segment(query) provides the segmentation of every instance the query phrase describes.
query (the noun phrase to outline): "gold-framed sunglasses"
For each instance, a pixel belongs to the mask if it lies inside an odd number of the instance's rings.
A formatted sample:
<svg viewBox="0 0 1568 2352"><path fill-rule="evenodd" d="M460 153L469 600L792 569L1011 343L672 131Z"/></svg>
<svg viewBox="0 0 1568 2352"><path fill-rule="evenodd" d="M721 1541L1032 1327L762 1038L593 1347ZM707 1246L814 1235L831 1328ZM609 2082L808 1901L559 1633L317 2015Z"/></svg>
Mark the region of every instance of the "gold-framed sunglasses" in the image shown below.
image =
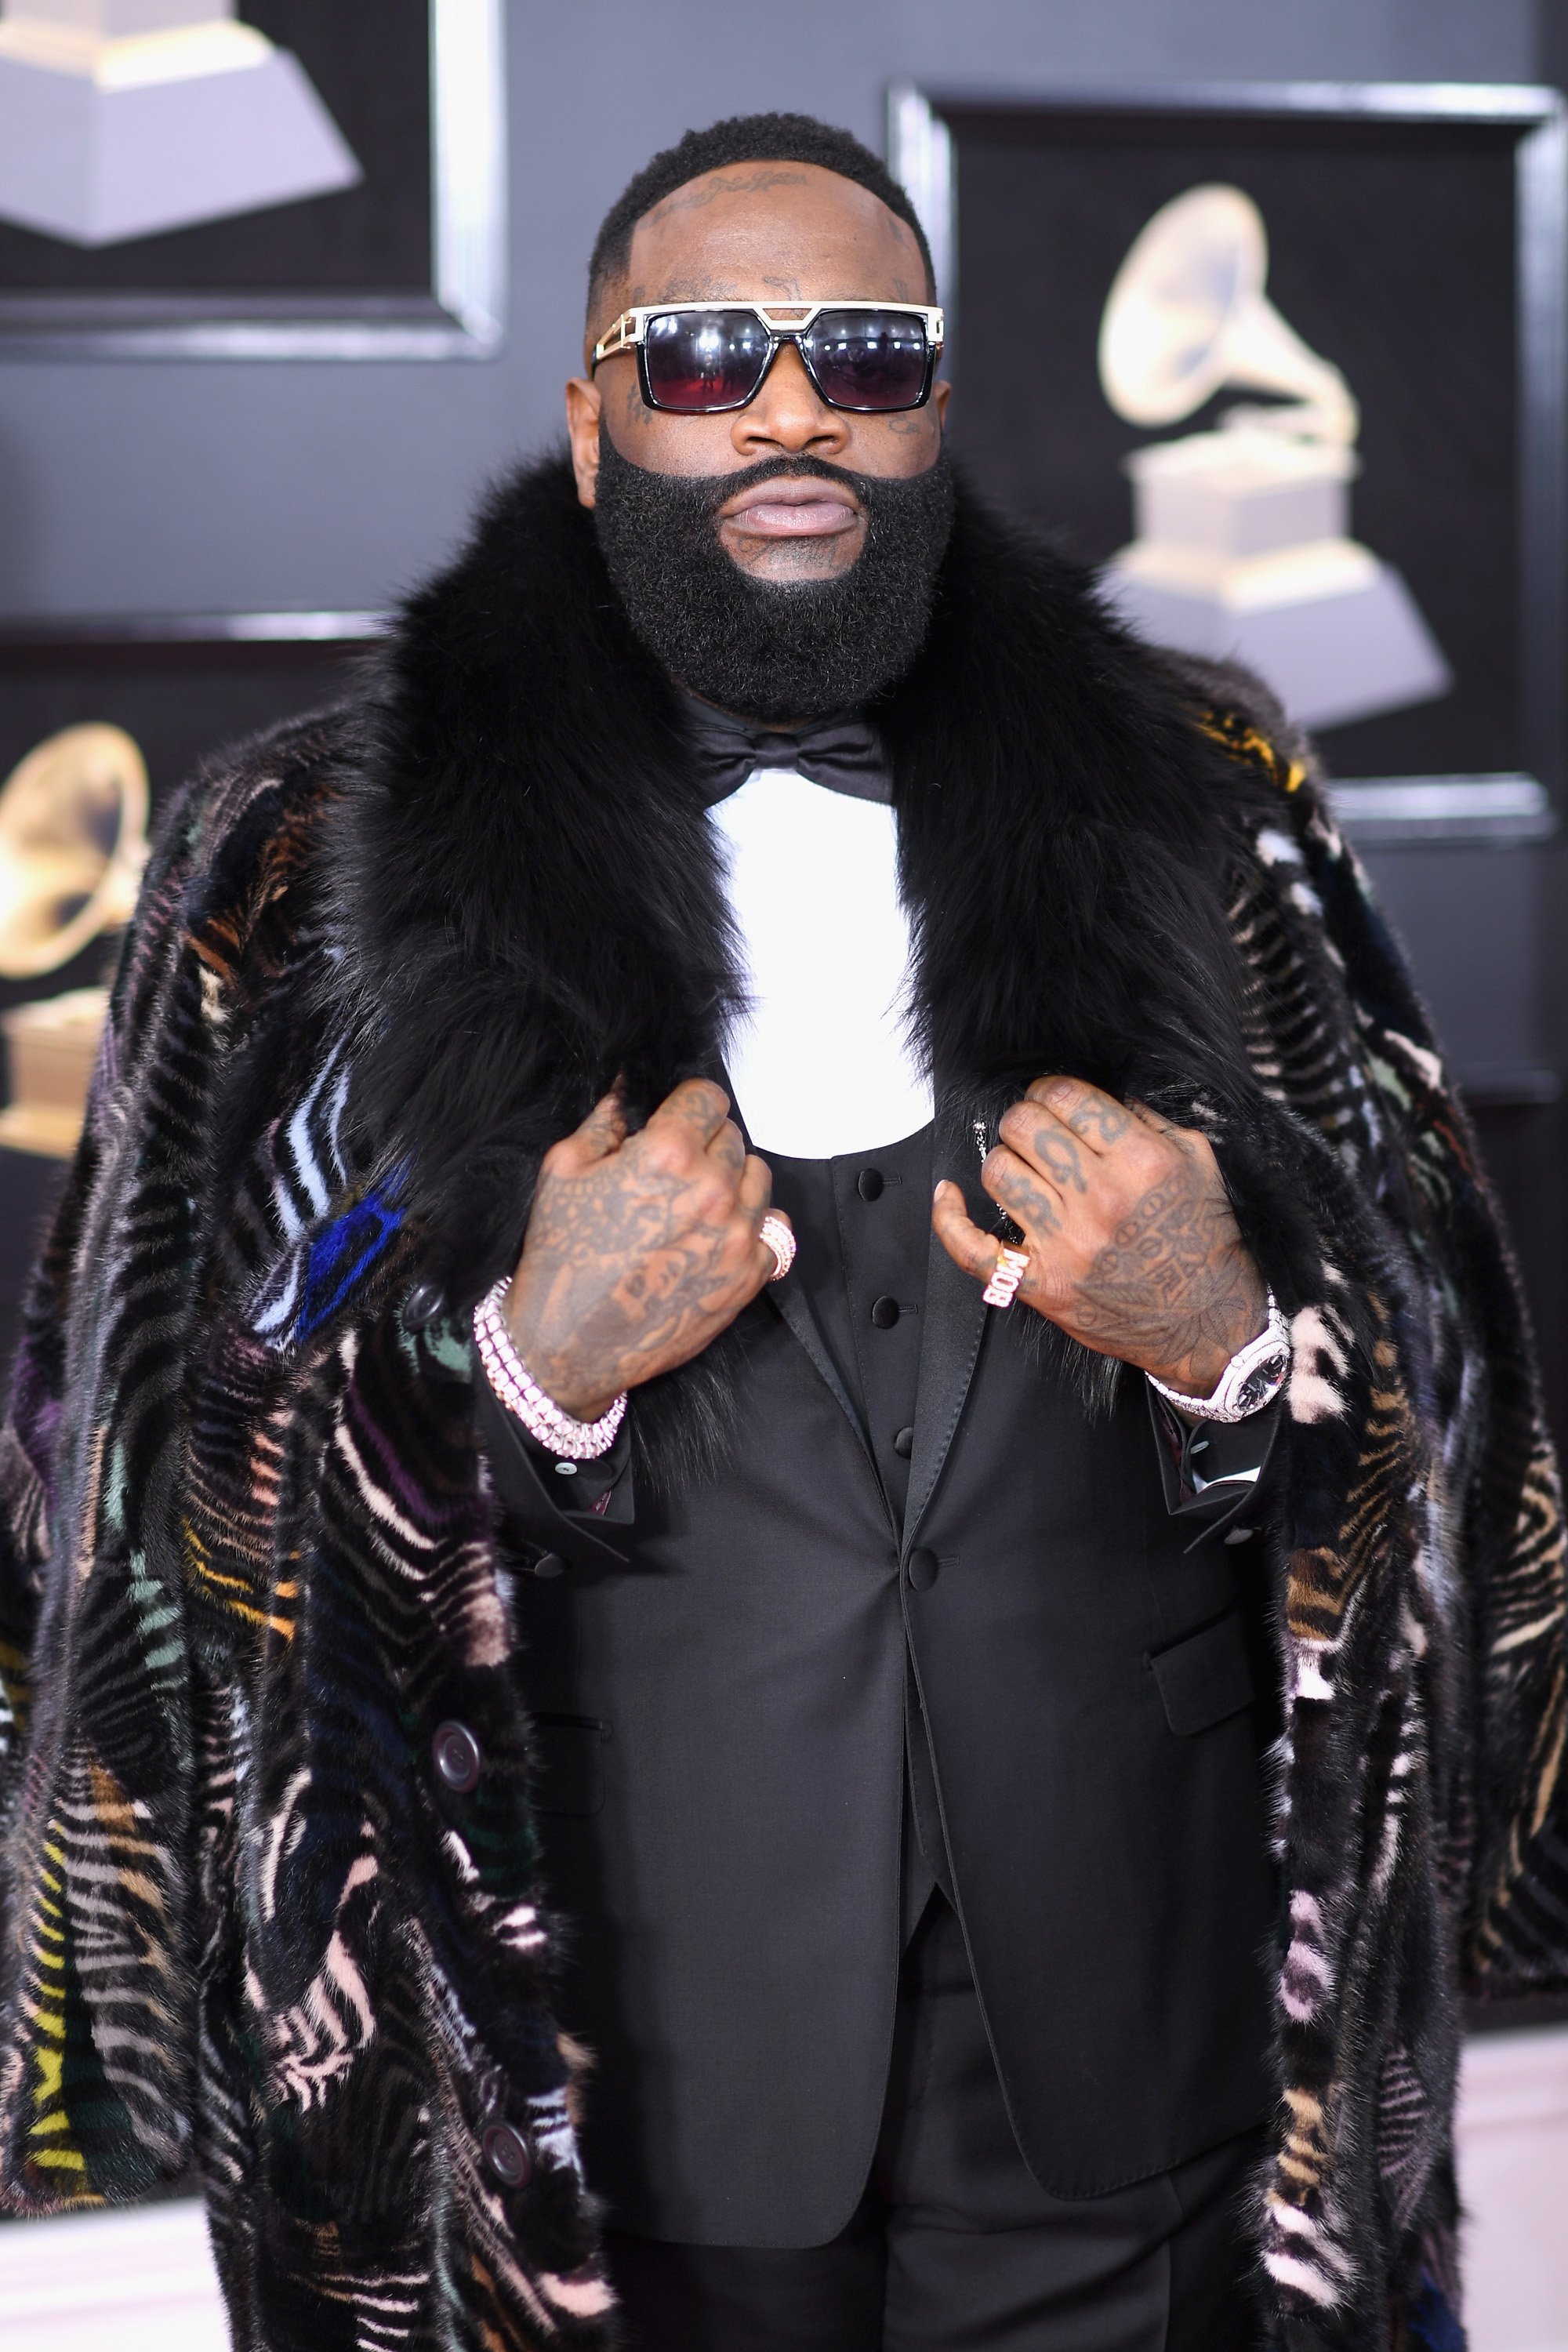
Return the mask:
<svg viewBox="0 0 1568 2352"><path fill-rule="evenodd" d="M690 415L742 409L756 396L782 344L793 342L819 396L831 407L868 415L918 408L928 400L945 331L942 308L833 297L811 302L780 303L740 300L639 306L624 310L593 349L592 368L620 352L636 352L642 398L652 408Z"/></svg>

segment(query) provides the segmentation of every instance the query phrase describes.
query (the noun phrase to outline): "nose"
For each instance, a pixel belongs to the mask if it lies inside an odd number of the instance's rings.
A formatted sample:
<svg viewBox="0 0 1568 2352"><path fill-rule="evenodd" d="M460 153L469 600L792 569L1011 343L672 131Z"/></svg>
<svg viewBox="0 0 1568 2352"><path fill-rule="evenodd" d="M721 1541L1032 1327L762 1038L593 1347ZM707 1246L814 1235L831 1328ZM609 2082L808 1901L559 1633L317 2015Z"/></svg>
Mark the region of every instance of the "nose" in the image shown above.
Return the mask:
<svg viewBox="0 0 1568 2352"><path fill-rule="evenodd" d="M812 383L795 343L786 341L780 349L757 395L745 408L735 413L731 438L738 453L751 462L773 455L835 457L846 447L849 436L849 418L825 404Z"/></svg>

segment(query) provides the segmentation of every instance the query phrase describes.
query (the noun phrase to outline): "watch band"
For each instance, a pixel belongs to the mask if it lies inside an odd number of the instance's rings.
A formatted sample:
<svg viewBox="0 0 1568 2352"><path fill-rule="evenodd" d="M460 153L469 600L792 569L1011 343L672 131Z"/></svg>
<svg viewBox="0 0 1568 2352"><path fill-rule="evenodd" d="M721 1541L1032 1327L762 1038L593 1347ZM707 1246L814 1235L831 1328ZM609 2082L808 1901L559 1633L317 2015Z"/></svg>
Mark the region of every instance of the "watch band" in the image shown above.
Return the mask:
<svg viewBox="0 0 1568 2352"><path fill-rule="evenodd" d="M1146 1373L1151 1386L1184 1412L1201 1420L1225 1423L1237 1423L1273 1401L1286 1383L1291 1362L1289 1327L1270 1289L1267 1300L1268 1319L1264 1331L1239 1349L1229 1360L1209 1397L1194 1398Z"/></svg>

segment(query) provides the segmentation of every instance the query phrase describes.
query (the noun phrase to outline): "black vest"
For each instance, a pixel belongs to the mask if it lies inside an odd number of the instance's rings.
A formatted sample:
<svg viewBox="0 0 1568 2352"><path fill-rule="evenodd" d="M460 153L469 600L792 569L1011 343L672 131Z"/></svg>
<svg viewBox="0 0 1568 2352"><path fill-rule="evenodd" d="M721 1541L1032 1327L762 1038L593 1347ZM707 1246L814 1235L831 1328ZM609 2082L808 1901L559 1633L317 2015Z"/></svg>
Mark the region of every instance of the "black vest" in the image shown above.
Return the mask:
<svg viewBox="0 0 1568 2352"><path fill-rule="evenodd" d="M1268 2107L1267 1967L1275 1911L1250 1661L1249 1547L1199 1540L1168 1511L1142 1381L1124 1377L1113 1409L1096 1419L1028 1339L1023 1308L998 1315L929 1238L932 1168L963 1182L977 1219L992 1220L963 1127L829 1164L775 1162L775 1194L802 1237L795 1272L746 1312L740 1437L724 1471L667 1499L639 1498L627 1535L567 1514L517 1446L497 1468L531 1538L566 1557L565 1573L518 1578L549 1890L568 1927L561 2020L595 2053L584 2148L590 2179L623 2227L694 2242L805 2246L836 2235L863 2192L883 2101L910 1875L922 1866L906 1827L906 1721L912 1726L930 1860L949 1868L1009 2110L1024 2154L1044 2189L1082 2198L1163 2169L1258 2122Z"/></svg>

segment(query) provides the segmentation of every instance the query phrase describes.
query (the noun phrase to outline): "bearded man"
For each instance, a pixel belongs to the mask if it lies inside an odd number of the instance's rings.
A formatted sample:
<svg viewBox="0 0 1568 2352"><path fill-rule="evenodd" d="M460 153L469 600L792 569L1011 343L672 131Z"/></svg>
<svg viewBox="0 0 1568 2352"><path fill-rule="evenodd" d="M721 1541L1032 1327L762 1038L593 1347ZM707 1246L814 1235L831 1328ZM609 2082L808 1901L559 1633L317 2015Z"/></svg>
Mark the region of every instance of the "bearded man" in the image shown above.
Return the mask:
<svg viewBox="0 0 1568 2352"><path fill-rule="evenodd" d="M1563 1552L1558 1501L1506 1248L1422 1014L1300 747L1247 679L1181 667L1127 638L1075 571L985 511L949 470L930 256L905 194L847 135L781 115L693 133L635 179L599 236L570 448L500 489L457 565L407 604L360 697L247 748L174 807L122 958L84 1139L36 1280L4 1454L11 1894L0 2154L11 2209L37 2213L200 2177L237 2345L248 2347L600 2346L830 2352L1216 2352L1258 2342L1328 2352L1457 2343L1451 2121L1459 1990L1563 1982Z"/></svg>

